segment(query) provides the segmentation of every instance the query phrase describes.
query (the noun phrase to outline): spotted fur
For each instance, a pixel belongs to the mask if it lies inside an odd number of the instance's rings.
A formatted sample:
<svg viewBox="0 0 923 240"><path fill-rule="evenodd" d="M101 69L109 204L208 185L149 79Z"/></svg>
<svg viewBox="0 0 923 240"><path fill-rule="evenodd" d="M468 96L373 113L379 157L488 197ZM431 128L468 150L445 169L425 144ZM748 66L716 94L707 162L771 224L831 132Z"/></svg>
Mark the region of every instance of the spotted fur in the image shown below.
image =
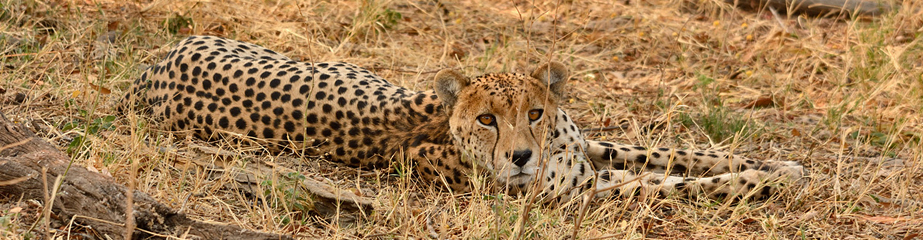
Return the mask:
<svg viewBox="0 0 923 240"><path fill-rule="evenodd" d="M800 180L803 168L795 162L754 160L716 151L692 151L663 148L654 149L608 142L585 140L579 129L558 104L566 93L567 70L559 62L539 66L532 74L496 73L470 78L446 69L436 75L434 91L415 92L394 85L363 68L343 62L299 62L257 45L211 36L192 36L182 41L160 62L143 73L126 96L130 102L141 102L162 128L204 139L223 138L258 142L272 151L303 151L351 166L371 168L386 167L394 157L410 159L418 176L462 192L471 190L470 177L482 174L492 179L493 186L519 193L535 185L547 196L571 196L595 186L598 195L640 194L741 195L750 192L759 197L768 196L777 190L778 184L765 184L766 179Z"/></svg>

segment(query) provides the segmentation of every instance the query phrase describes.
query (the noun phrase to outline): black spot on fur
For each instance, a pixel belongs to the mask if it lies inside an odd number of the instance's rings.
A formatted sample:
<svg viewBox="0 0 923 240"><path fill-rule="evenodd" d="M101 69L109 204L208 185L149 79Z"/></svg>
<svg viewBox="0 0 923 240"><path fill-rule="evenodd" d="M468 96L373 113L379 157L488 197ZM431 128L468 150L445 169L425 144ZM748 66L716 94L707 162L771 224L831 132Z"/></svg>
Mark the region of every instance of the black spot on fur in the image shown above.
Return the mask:
<svg viewBox="0 0 923 240"><path fill-rule="evenodd" d="M606 148L608 149L605 149L604 154L603 156L609 158L607 159L612 160L616 159L618 155L618 151L614 149L610 148Z"/></svg>

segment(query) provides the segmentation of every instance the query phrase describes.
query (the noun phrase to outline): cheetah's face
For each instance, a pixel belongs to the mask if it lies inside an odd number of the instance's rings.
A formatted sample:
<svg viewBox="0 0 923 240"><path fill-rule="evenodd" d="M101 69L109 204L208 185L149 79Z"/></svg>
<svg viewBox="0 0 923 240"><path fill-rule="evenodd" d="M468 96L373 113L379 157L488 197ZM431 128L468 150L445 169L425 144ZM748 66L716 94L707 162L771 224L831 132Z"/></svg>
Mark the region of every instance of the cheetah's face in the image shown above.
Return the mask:
<svg viewBox="0 0 923 240"><path fill-rule="evenodd" d="M437 74L436 91L448 110L450 131L460 148L479 166L488 169L500 183L516 187L521 187L532 180L540 171L542 159L548 158L548 144L546 140L558 113L558 106L556 102L561 96L567 73L562 64L552 63L538 67L531 76L511 73L490 74L470 79L450 71L444 71Z"/></svg>

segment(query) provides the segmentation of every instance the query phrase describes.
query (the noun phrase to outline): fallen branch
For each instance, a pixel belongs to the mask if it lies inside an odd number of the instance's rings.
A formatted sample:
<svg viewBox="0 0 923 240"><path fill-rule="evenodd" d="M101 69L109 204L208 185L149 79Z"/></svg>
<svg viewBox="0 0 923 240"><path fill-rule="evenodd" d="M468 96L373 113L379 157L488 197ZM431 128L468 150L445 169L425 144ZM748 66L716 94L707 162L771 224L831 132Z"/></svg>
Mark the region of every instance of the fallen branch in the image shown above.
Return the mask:
<svg viewBox="0 0 923 240"><path fill-rule="evenodd" d="M329 184L310 178L297 179L290 177L289 173L297 173L297 171L274 163L261 161L236 153L222 150L212 147L194 145L191 147L204 153L202 158L177 156L176 164L192 164L200 168L213 172L222 172L226 174L232 174L235 186L229 186L258 197L261 193L255 191L266 186L260 186L263 179L275 179L290 182L296 182L300 189L309 193L313 196L313 210L319 215L331 222L335 221L345 225L355 224L374 210L374 205L371 199L356 194L351 191L338 188ZM235 166L229 159L245 159L248 163L245 168ZM216 158L212 156L221 156Z"/></svg>
<svg viewBox="0 0 923 240"><path fill-rule="evenodd" d="M101 239L123 239L126 229L124 222L127 215L125 210L128 187L111 182L109 178L76 165L69 166L70 158L50 144L39 138L21 125L13 123L0 113L0 184L0 199L28 200L46 202L44 198L45 193L56 193L52 202L50 212L54 217L46 217L41 221L54 221L53 226L70 226L70 219L86 227ZM131 239L165 238L176 237L199 239L290 239L286 236L250 231L231 225L202 222L190 219L184 215L156 201L145 193L133 191L132 214L135 225L131 233ZM52 180L61 177L60 183L46 184L42 179L44 168L48 179Z"/></svg>
<svg viewBox="0 0 923 240"><path fill-rule="evenodd" d="M895 9L895 7L883 1L869 0L724 0L726 3L733 4L740 8L754 10L764 9L764 7L772 7L784 12L793 11L799 14L805 14L817 16L834 15L846 14L848 17L854 14L864 16L876 16L887 13Z"/></svg>

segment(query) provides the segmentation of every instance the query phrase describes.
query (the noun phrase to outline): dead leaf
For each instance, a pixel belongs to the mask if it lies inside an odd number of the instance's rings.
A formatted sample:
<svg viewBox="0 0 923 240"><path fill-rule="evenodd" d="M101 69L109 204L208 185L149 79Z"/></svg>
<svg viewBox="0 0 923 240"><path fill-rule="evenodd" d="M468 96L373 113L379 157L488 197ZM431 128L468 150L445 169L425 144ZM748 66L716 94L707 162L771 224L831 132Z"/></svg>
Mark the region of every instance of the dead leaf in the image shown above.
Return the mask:
<svg viewBox="0 0 923 240"><path fill-rule="evenodd" d="M206 32L210 35L214 35L219 36L224 35L226 29L224 25L219 23L213 23L208 25L205 29Z"/></svg>
<svg viewBox="0 0 923 240"><path fill-rule="evenodd" d="M451 47L451 51L449 54L449 56L455 59L461 59L467 56L467 52L463 46L457 44L453 44Z"/></svg>
<svg viewBox="0 0 923 240"><path fill-rule="evenodd" d="M111 90L107 88L96 85L92 83L89 83L89 84L92 89L97 91L103 94L110 94L111 92Z"/></svg>
<svg viewBox="0 0 923 240"><path fill-rule="evenodd" d="M792 133L791 131L792 136L796 137L800 137L802 136L801 132L797 129L792 129Z"/></svg>
<svg viewBox="0 0 923 240"><path fill-rule="evenodd" d="M119 25L119 21L117 20L113 21L110 21L107 25L107 27L108 31L112 31L117 30Z"/></svg>
<svg viewBox="0 0 923 240"><path fill-rule="evenodd" d="M694 35L693 37L697 42L702 43L707 42L710 38L710 37L707 33L703 32L701 32L699 33Z"/></svg>
<svg viewBox="0 0 923 240"><path fill-rule="evenodd" d="M764 96L749 103L743 106L743 108L751 109L754 108L759 108L772 107L776 105L773 99L773 97L769 96Z"/></svg>
<svg viewBox="0 0 923 240"><path fill-rule="evenodd" d="M905 240L909 240L914 239L921 234L915 233L911 233L913 234L909 234L902 239Z"/></svg>
<svg viewBox="0 0 923 240"><path fill-rule="evenodd" d="M811 211L809 212L804 214L796 221L799 222L803 222L811 220L818 216L819 213L816 211Z"/></svg>
<svg viewBox="0 0 923 240"><path fill-rule="evenodd" d="M902 217L898 217L876 216L861 216L860 219L873 222L887 224L891 224L903 221L904 221L914 220L912 219Z"/></svg>

